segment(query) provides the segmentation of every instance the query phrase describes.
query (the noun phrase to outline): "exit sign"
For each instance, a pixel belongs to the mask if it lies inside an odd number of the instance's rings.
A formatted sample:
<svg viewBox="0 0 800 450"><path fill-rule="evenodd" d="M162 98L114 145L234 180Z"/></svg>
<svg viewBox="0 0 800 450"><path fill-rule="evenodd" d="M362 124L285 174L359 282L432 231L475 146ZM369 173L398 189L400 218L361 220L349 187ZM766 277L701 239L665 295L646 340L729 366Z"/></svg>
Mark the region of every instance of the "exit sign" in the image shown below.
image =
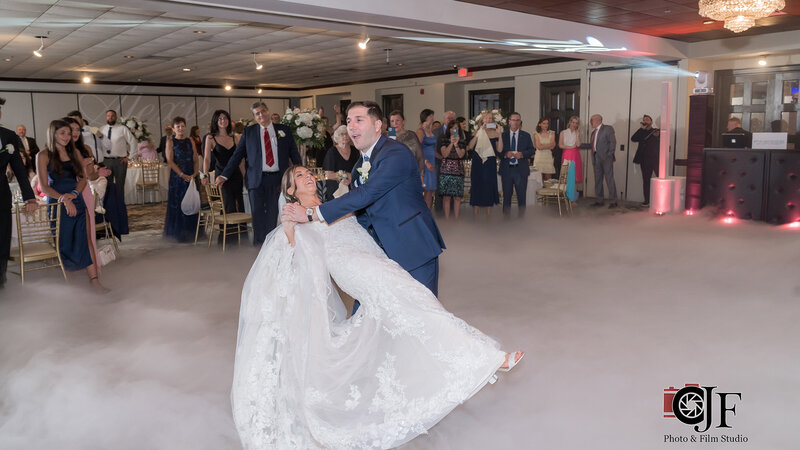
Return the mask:
<svg viewBox="0 0 800 450"><path fill-rule="evenodd" d="M466 68L459 68L458 71L458 76L461 77L467 77L468 75L468 69Z"/></svg>

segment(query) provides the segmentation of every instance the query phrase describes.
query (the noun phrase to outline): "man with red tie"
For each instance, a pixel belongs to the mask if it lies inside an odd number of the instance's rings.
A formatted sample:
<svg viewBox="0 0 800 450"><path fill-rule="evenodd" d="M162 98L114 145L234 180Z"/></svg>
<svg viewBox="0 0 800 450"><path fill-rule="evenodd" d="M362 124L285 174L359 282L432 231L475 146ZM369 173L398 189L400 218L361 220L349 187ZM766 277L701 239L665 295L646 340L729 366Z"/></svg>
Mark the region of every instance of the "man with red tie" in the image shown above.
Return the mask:
<svg viewBox="0 0 800 450"><path fill-rule="evenodd" d="M271 123L268 107L262 101L252 104L252 112L257 123L246 128L235 150L223 172L216 179L216 184L221 185L237 170L242 159L246 157L246 183L253 221L254 245L258 246L263 243L267 234L276 227L278 220L278 200L280 193L280 184L282 175L291 163L301 164L301 159L290 128L284 125Z"/></svg>

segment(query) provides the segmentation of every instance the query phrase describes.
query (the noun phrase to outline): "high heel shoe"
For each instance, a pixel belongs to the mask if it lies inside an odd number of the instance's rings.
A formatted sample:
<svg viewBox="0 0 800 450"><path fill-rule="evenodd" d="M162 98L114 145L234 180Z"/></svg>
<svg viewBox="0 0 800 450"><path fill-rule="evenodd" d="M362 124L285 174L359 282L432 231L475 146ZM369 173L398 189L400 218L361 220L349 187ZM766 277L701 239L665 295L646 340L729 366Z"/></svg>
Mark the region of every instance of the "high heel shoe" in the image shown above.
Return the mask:
<svg viewBox="0 0 800 450"><path fill-rule="evenodd" d="M514 353L515 358L512 361L511 354L508 354L506 364L509 366L504 368L502 367L497 370L503 372L508 372L518 364L523 358L525 356L524 352L520 350ZM518 353L520 357L516 358L516 356Z"/></svg>

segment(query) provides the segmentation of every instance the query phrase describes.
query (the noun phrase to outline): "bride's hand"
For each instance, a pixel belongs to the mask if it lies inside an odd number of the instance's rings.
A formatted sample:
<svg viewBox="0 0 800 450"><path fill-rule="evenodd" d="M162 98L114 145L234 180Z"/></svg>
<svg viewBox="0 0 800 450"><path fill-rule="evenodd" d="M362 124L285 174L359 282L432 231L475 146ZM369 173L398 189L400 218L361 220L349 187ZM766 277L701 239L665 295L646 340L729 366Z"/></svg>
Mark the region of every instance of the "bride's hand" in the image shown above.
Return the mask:
<svg viewBox="0 0 800 450"><path fill-rule="evenodd" d="M283 228L289 242L293 248L295 244L294 235L294 230L295 222L286 220L282 222ZM283 216L282 219L283 221Z"/></svg>

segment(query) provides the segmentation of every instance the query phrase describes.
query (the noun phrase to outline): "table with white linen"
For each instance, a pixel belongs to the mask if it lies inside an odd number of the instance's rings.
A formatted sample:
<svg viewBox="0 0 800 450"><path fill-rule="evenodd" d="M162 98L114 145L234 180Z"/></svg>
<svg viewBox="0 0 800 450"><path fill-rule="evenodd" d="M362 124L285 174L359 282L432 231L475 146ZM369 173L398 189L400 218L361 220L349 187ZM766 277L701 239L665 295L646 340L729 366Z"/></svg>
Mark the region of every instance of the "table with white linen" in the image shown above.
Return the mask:
<svg viewBox="0 0 800 450"><path fill-rule="evenodd" d="M526 203L531 203L535 201L536 190L543 187L542 173L536 171L531 168L528 180L526 192ZM502 189L502 178L498 173L497 177L498 187L501 199L503 194ZM512 205L517 203L516 193L512 198Z"/></svg>
<svg viewBox="0 0 800 450"><path fill-rule="evenodd" d="M143 175L141 166L129 165L126 176L124 196L125 195L125 204L136 204L141 202L140 198L137 194L137 185L142 179ZM148 191L145 198L145 202L166 201L168 196L170 170L169 166L165 164L159 164L159 173L160 197L153 191Z"/></svg>

